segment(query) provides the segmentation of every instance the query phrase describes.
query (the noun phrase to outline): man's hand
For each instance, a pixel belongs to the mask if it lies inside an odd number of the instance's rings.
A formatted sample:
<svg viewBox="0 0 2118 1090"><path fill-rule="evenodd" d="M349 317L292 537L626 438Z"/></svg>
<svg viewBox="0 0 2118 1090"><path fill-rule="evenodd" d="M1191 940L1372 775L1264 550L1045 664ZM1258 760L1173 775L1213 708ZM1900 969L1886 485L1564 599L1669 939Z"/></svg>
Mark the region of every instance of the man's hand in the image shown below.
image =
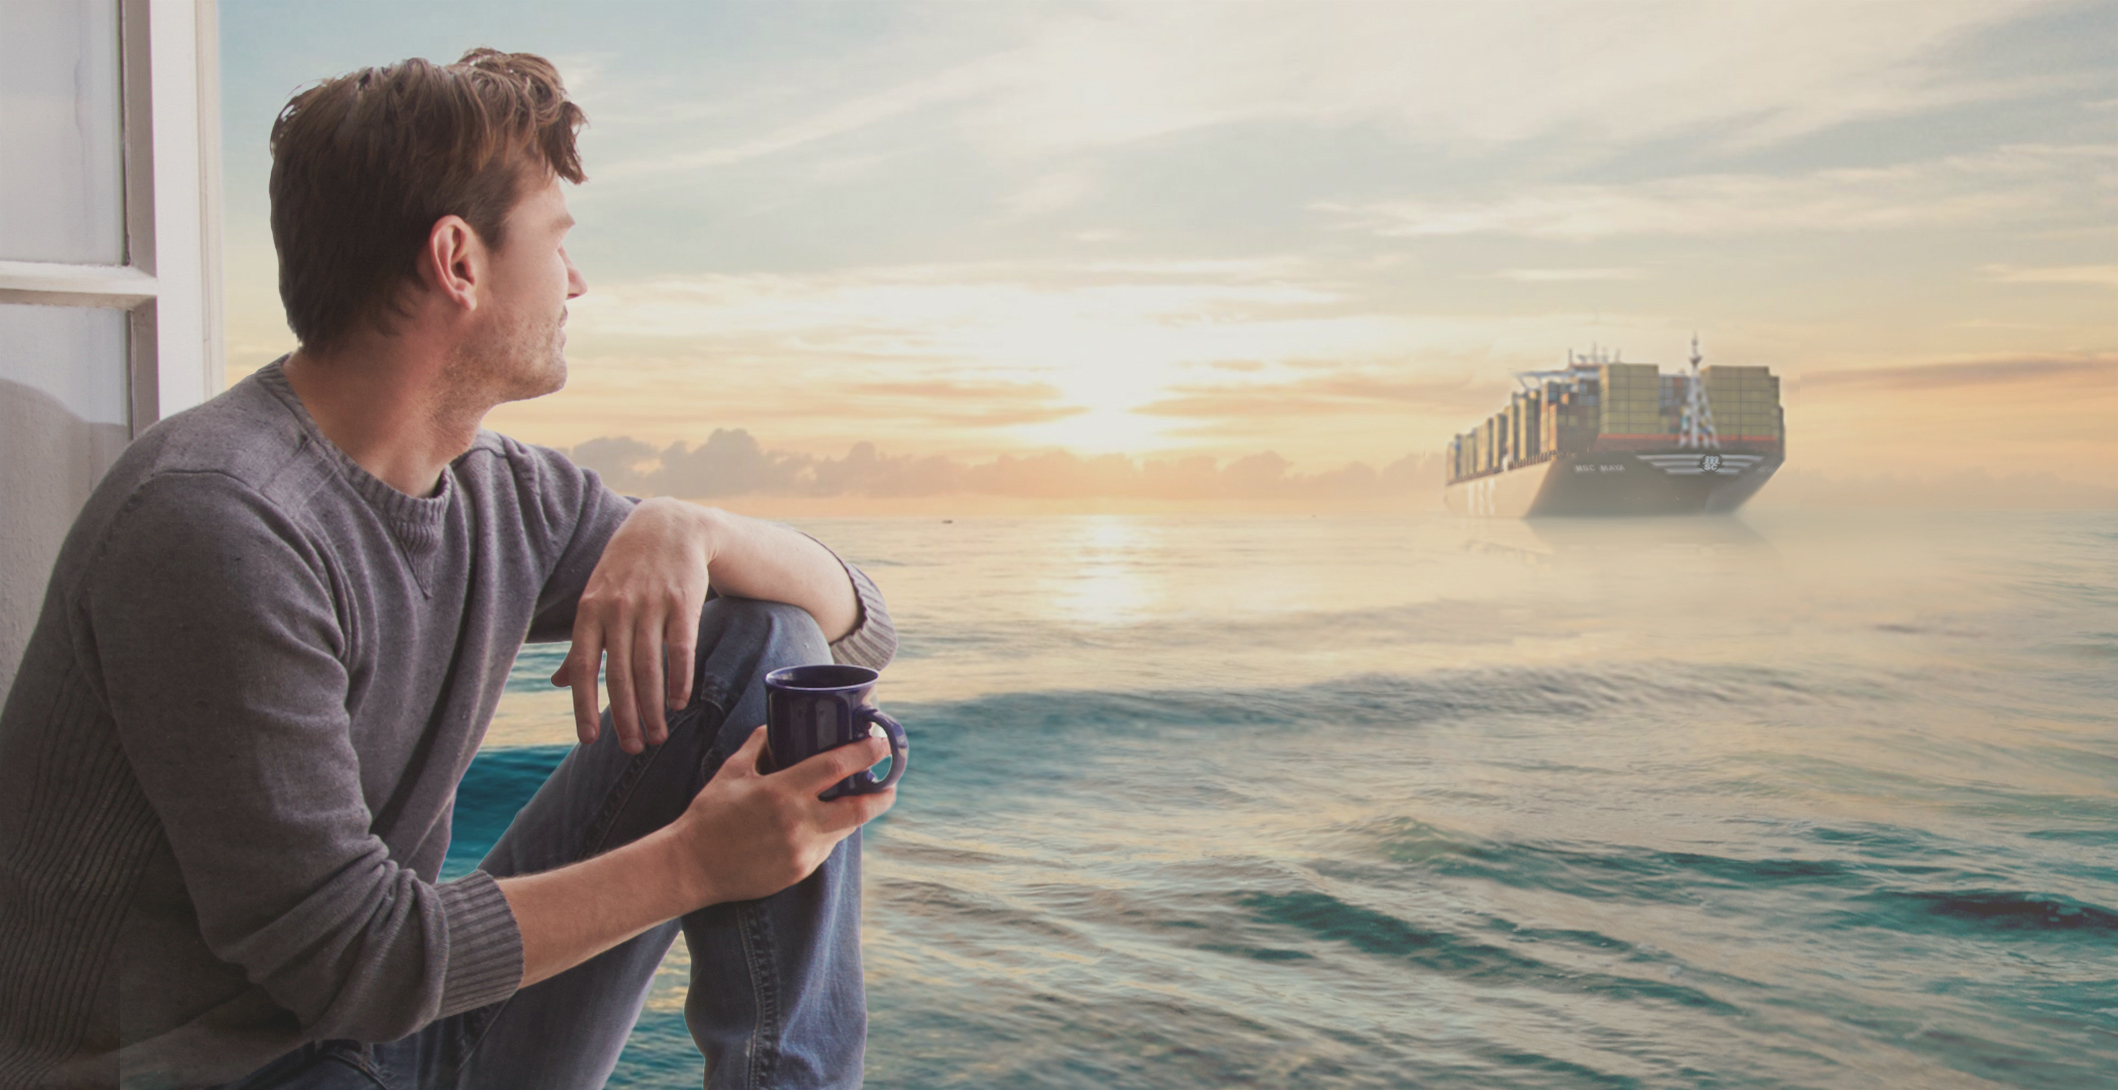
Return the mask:
<svg viewBox="0 0 2118 1090"><path fill-rule="evenodd" d="M641 503L611 537L578 602L570 652L550 680L554 686L571 686L579 740L589 745L599 737L599 672L608 677L612 723L624 752L636 753L667 740L664 708L679 709L690 699L699 620L708 589L715 542L710 511L680 501L652 498Z"/></svg>
<svg viewBox="0 0 2118 1090"><path fill-rule="evenodd" d="M660 923L711 904L766 897L809 877L847 835L894 804L895 789L823 802L816 797L830 785L889 756L888 744L872 737L818 754L791 768L764 775L757 770L766 729L757 727L675 822L611 851L551 871L497 879L522 935L524 988L562 972Z"/></svg>
<svg viewBox="0 0 2118 1090"><path fill-rule="evenodd" d="M599 737L599 667L610 688L610 711L621 748L631 754L667 740L664 708L681 709L691 698L699 621L710 582L724 595L797 605L810 613L829 642L845 637L861 619L859 600L843 567L825 546L786 528L671 499L643 500L612 536L587 583L577 607L571 651L550 681L556 686L571 686L579 737L587 745Z"/></svg>
<svg viewBox="0 0 2118 1090"><path fill-rule="evenodd" d="M737 751L730 756L674 826L685 845L692 878L701 884L691 889L691 899L707 904L763 898L799 882L821 865L838 842L894 804L896 789L823 801L816 796L834 784L891 756L887 742L871 737L819 753L790 768L765 775L757 767L765 744L766 728L759 725Z"/></svg>

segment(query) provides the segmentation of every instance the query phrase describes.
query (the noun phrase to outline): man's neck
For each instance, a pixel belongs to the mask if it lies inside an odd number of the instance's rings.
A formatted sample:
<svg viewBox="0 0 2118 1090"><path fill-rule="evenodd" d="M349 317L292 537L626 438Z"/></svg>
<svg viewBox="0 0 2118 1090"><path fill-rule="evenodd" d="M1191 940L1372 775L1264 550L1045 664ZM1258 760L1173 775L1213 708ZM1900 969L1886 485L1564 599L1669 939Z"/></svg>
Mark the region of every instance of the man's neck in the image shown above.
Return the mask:
<svg viewBox="0 0 2118 1090"><path fill-rule="evenodd" d="M296 351L282 366L285 377L323 434L370 474L409 496L432 495L446 466L470 448L489 405L464 403L461 397L450 397L442 353L392 338L367 337L319 354L305 347Z"/></svg>

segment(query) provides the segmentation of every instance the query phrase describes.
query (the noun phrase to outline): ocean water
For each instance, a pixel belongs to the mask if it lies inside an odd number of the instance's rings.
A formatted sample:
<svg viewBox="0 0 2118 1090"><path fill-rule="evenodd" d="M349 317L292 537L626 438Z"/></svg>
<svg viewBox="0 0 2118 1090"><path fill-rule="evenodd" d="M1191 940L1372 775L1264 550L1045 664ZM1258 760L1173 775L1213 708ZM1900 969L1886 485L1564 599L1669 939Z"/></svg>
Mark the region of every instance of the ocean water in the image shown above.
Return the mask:
<svg viewBox="0 0 2118 1090"><path fill-rule="evenodd" d="M1533 523L1404 518L1097 518L817 520L800 524L865 566L889 595L904 645L881 694L916 744L897 808L869 829L865 929L871 1008L870 1087L2118 1087L2118 515L1757 513L1736 519ZM544 686L559 649L532 648L461 795L452 870L474 862L571 738L564 698ZM678 945L611 1086L696 1087L700 1064L681 1023L685 951Z"/></svg>

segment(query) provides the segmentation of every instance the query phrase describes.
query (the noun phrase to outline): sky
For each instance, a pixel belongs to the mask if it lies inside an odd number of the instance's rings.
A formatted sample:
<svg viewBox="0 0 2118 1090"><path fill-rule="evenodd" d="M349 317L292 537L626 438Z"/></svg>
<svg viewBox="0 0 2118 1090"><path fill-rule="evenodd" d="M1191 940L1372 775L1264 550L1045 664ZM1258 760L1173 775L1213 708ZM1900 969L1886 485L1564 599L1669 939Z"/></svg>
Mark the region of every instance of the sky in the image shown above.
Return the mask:
<svg viewBox="0 0 2118 1090"><path fill-rule="evenodd" d="M828 508L918 509L967 496L1128 510L1200 502L1434 504L1446 442L1504 402L1515 371L1553 366L1593 345L1674 370L1697 332L1708 363L1765 364L1784 379L1790 475L1817 496L1916 492L2118 506L2109 473L2118 419L2118 5L2089 3L1121 3L296 3L226 0L220 5L229 362L239 376L293 347L276 296L265 187L271 118L308 81L413 55L448 61L477 44L550 56L589 117L569 248L590 289L570 307L568 389L497 411L488 423L522 439L562 447L636 491L816 499Z"/></svg>

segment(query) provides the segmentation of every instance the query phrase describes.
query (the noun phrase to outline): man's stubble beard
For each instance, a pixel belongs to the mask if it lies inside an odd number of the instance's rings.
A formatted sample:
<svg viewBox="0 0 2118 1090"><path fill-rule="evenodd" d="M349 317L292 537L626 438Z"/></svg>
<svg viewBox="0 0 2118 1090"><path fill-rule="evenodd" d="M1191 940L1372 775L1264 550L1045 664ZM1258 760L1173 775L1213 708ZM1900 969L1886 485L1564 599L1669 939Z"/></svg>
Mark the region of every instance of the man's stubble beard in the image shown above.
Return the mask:
<svg viewBox="0 0 2118 1090"><path fill-rule="evenodd" d="M527 318L510 321L501 318L490 336L459 347L449 372L451 400L467 405L483 403L486 407L543 396L563 388L568 375L564 352L563 317L543 321Z"/></svg>

